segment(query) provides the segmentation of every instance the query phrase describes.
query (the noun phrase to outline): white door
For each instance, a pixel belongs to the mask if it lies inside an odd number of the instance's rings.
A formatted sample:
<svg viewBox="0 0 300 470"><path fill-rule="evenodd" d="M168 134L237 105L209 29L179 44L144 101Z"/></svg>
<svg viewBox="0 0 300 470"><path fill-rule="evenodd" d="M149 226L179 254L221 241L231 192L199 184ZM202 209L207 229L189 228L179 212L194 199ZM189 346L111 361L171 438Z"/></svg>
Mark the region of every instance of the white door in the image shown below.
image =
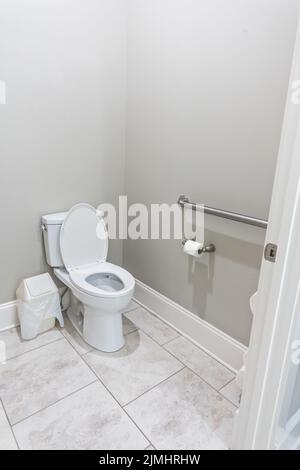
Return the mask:
<svg viewBox="0 0 300 470"><path fill-rule="evenodd" d="M250 344L246 376L240 409L236 417L233 444L233 449L295 449L300 447L300 265L300 95L299 91L300 71L300 28L298 28L294 58L289 89L276 177L275 181L266 242L277 245L278 249L275 263L263 259L259 283L258 298Z"/></svg>

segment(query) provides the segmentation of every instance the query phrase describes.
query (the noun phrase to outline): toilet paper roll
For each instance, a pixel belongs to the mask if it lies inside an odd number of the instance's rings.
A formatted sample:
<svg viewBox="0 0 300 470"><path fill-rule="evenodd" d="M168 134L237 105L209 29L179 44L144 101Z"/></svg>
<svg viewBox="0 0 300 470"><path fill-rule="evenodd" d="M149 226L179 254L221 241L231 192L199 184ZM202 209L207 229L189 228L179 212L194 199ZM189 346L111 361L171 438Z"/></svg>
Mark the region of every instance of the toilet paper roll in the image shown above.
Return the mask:
<svg viewBox="0 0 300 470"><path fill-rule="evenodd" d="M202 256L202 252L200 255L198 251L203 249L203 244L201 243L190 240L188 240L184 245L184 253L185 253L190 256L197 257L199 257L198 258Z"/></svg>

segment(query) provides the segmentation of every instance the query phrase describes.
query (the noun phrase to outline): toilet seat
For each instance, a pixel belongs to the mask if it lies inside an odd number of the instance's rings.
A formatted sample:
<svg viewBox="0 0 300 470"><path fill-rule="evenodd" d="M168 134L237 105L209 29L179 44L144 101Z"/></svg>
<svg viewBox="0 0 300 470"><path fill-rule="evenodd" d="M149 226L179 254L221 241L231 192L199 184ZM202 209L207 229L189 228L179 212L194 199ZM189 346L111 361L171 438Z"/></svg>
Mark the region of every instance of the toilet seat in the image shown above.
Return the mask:
<svg viewBox="0 0 300 470"><path fill-rule="evenodd" d="M123 268L106 262L101 262L70 271L69 275L70 279L76 288L88 294L99 297L113 298L129 294L127 293L134 288L135 282L133 276ZM92 284L88 279L89 277L97 274L112 275L122 283L122 288L118 290L105 290Z"/></svg>
<svg viewBox="0 0 300 470"><path fill-rule="evenodd" d="M118 298L128 294L134 287L135 282L133 276L121 267L106 262L108 247L108 235L105 223L102 217L96 209L88 204L78 204L71 209L66 216L63 223L60 234L60 245L62 258L72 284L80 290L90 295L106 298Z"/></svg>
<svg viewBox="0 0 300 470"><path fill-rule="evenodd" d="M106 261L108 249L108 233L104 221L95 208L88 204L81 203L76 205L70 209L65 218L60 231L60 246L62 259L68 272L86 265L93 264Z"/></svg>

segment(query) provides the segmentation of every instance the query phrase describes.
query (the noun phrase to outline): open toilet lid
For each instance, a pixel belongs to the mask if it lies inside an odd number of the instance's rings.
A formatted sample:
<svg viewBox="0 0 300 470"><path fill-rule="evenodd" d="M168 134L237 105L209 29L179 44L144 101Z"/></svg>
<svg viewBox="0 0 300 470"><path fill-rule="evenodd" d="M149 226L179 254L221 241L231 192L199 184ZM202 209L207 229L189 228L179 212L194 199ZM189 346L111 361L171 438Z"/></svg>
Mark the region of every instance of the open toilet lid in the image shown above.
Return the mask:
<svg viewBox="0 0 300 470"><path fill-rule="evenodd" d="M105 261L107 257L108 245L108 236L104 220L98 214L96 209L90 205L81 203L71 208L64 220L60 234L60 245L62 258L65 266L68 272L79 267L90 264Z"/></svg>

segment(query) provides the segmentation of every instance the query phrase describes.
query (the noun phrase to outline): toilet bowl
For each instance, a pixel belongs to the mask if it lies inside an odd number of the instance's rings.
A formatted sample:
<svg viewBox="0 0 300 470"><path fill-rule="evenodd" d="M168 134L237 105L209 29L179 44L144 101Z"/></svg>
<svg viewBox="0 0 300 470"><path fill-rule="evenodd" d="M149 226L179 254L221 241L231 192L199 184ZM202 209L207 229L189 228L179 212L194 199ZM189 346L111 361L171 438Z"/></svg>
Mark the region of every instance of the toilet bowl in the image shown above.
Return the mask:
<svg viewBox="0 0 300 470"><path fill-rule="evenodd" d="M67 315L74 327L87 343L99 350L106 352L111 352L121 349L124 345L124 341L122 321L122 312L131 300L134 291L135 281L132 275L124 269L106 261L108 249L108 236L105 224L101 214L94 208L88 204L78 204L67 213L54 214L43 216L42 223L47 261L50 266L54 267L54 272L57 278L71 290L71 304L67 311Z"/></svg>

